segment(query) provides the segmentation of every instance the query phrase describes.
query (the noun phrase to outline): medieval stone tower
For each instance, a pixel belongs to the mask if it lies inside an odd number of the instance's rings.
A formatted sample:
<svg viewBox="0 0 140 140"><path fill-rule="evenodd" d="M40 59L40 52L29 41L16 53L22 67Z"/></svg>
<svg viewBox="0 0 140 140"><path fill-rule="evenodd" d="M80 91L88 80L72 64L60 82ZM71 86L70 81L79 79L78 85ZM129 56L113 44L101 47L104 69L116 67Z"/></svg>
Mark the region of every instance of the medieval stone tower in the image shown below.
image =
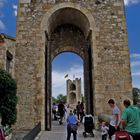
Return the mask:
<svg viewBox="0 0 140 140"><path fill-rule="evenodd" d="M108 113L110 108L107 105L107 101L113 97L121 108L123 99L128 97L132 91L129 53L124 10L124 4L123 0L19 0L17 23L17 33L15 55L15 61L14 65L15 74L14 76L18 84L17 89L18 100L17 113L17 122L15 127L18 129L31 129L40 122L43 130L51 130L51 98L52 94L51 90L52 86L52 66L51 64L54 57L63 52L72 52L78 54L83 59L84 75L84 84L85 110L87 113L91 113L97 117L101 112Z"/></svg>
<svg viewBox="0 0 140 140"><path fill-rule="evenodd" d="M69 79L66 81L67 85L67 104L68 104L70 109L72 109L76 108L77 102L80 101L81 102L82 101L81 88L81 77L80 79L76 78L75 80L71 80Z"/></svg>

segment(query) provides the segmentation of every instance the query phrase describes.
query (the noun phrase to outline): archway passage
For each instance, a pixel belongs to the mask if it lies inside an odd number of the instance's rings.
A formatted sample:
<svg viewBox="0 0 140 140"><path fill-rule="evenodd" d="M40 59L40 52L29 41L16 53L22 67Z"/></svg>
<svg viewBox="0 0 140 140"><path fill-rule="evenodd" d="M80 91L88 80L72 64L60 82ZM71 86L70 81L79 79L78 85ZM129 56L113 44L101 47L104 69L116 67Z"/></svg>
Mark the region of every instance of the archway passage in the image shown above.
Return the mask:
<svg viewBox="0 0 140 140"><path fill-rule="evenodd" d="M76 101L76 93L72 92L71 91L70 96L69 98L71 99L69 99L71 104L74 104Z"/></svg>
<svg viewBox="0 0 140 140"><path fill-rule="evenodd" d="M84 98L82 98L84 95L84 75L83 70L84 72L83 65L83 60L81 57L74 53L70 52L65 52L58 55L53 59L52 64L52 100L54 104L54 101L57 105L62 101L65 105L67 109L65 110L69 110L72 109L72 110L76 109L76 104L77 106L78 101L84 101ZM61 99L58 97L62 97ZM61 95L63 96L60 96Z"/></svg>
<svg viewBox="0 0 140 140"><path fill-rule="evenodd" d="M76 90L76 85L75 84L71 84L70 89L71 90Z"/></svg>
<svg viewBox="0 0 140 140"><path fill-rule="evenodd" d="M46 130L50 130L51 128L51 93L52 95L51 87L51 83L52 79L51 74L52 69L51 66L52 60L59 54L63 52L73 52L77 54L83 59L84 65L84 89L85 99L86 109L86 113L90 113L93 114L93 101L92 80L92 60L91 55L92 57L91 50L91 34L89 28L89 23L86 17L79 11L75 9L71 8L64 8L59 10L52 14L49 21L50 21L49 27L50 31L44 33L46 33L46 85L46 92L45 111L46 115L45 124Z"/></svg>

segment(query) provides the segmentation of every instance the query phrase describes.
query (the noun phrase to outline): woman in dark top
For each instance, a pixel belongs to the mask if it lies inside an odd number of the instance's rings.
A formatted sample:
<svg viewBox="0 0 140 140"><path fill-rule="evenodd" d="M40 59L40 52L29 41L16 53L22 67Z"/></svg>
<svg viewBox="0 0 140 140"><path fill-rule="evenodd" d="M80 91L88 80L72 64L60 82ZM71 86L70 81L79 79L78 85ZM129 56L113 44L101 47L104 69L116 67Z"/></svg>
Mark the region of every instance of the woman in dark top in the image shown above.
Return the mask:
<svg viewBox="0 0 140 140"><path fill-rule="evenodd" d="M60 116L60 120L59 123L62 124L63 124L63 119L65 111L64 112L65 108L64 105L61 101L60 104L58 106L58 111Z"/></svg>
<svg viewBox="0 0 140 140"><path fill-rule="evenodd" d="M83 102L81 102L80 107L80 121L81 123L85 114L84 113L84 106Z"/></svg>

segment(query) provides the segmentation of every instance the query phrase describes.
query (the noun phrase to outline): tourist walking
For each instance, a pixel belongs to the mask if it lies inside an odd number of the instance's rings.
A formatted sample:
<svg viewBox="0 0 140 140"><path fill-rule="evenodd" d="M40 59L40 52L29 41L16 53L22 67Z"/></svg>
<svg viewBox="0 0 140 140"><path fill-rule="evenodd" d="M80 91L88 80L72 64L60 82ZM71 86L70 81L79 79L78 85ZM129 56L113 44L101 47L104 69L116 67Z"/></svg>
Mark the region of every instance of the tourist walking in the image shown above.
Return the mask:
<svg viewBox="0 0 140 140"><path fill-rule="evenodd" d="M58 106L58 112L60 116L59 124L63 124L63 119L65 112L65 107L63 103L61 101Z"/></svg>
<svg viewBox="0 0 140 140"><path fill-rule="evenodd" d="M65 106L64 104L64 120L66 120L67 116L68 109L66 104Z"/></svg>
<svg viewBox="0 0 140 140"><path fill-rule="evenodd" d="M54 102L52 107L53 119L56 120L57 120L56 114L57 112L57 106Z"/></svg>
<svg viewBox="0 0 140 140"><path fill-rule="evenodd" d="M122 114L122 125L125 131L127 131L133 138L133 140L140 140L140 109L138 107L131 105L130 101L128 100L124 100L123 105L124 103L125 108Z"/></svg>
<svg viewBox="0 0 140 140"><path fill-rule="evenodd" d="M77 126L78 122L78 121L76 117L73 113L71 109L70 112L70 113L67 119L67 140L70 140L71 134L72 132L73 134L73 140L77 140L77 132L78 124Z"/></svg>
<svg viewBox="0 0 140 140"><path fill-rule="evenodd" d="M120 119L120 110L115 103L116 102L112 99L111 98L108 102L109 105L112 109L112 114L109 126L109 132L108 130L109 138L111 140L111 137L116 133L114 132L119 131Z"/></svg>
<svg viewBox="0 0 140 140"><path fill-rule="evenodd" d="M80 119L80 115L81 105L79 100L78 103L76 107L77 117L79 121Z"/></svg>
<svg viewBox="0 0 140 140"><path fill-rule="evenodd" d="M82 123L83 118L85 114L84 113L84 106L83 102L81 102L80 107L80 122Z"/></svg>

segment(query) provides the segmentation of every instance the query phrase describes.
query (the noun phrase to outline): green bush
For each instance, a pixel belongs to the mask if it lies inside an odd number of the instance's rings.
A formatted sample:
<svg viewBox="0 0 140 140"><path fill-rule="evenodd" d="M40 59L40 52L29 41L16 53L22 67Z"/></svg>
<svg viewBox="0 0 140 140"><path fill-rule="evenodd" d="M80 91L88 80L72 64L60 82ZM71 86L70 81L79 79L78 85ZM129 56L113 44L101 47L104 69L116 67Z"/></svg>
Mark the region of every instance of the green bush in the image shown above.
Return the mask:
<svg viewBox="0 0 140 140"><path fill-rule="evenodd" d="M16 108L17 102L16 90L17 88L15 80L11 77L11 75L4 70L0 70L0 112L2 119L2 125L6 126L7 125L11 126L13 124L16 122L16 118L17 112Z"/></svg>

